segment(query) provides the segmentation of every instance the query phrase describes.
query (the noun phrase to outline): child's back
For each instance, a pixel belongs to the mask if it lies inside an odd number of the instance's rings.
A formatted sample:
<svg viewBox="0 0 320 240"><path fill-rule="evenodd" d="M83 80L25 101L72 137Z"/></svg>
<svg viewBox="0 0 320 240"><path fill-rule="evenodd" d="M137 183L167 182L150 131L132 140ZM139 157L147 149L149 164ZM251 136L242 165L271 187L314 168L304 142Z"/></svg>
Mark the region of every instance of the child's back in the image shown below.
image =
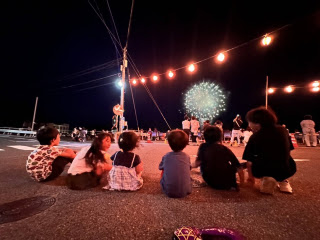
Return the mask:
<svg viewBox="0 0 320 240"><path fill-rule="evenodd" d="M113 162L113 166L109 173L110 180L108 185L104 187L104 189L117 190L124 190L133 191L137 190L141 188L143 184L143 180L141 176L143 169L143 164L139 156L131 151L138 146L139 138L135 133L131 132L123 132L119 137L118 143L120 148L124 151L119 151L112 155L111 159Z"/></svg>
<svg viewBox="0 0 320 240"><path fill-rule="evenodd" d="M160 183L163 191L168 197L179 198L184 197L191 193L192 189L192 185L191 181L190 172L191 167L189 155L181 151L185 148L189 141L188 135L183 131L179 130L175 130L169 133L168 140L169 144L173 152L170 152L163 156L162 160L159 166L159 170L163 170L163 174Z"/></svg>
<svg viewBox="0 0 320 240"><path fill-rule="evenodd" d="M204 143L200 145L198 152L198 157L197 161L201 161L200 166L202 175L205 181L212 187L218 189L224 189L237 188L236 177L237 168L240 167L239 161L235 156L232 151L223 145L218 143Z"/></svg>
<svg viewBox="0 0 320 240"><path fill-rule="evenodd" d="M239 161L230 149L221 144L220 140L222 132L219 128L213 126L209 126L204 133L206 143L201 144L198 150L198 155L193 167L200 167L203 179L212 187L216 189L229 189L234 188L238 189L236 181L236 174L237 170L241 173L240 165Z"/></svg>
<svg viewBox="0 0 320 240"><path fill-rule="evenodd" d="M159 167L160 170L164 170L163 175L160 182L163 190L167 196L174 198L179 198L184 197L191 193L192 189L192 186L190 174L190 168L191 168L189 155L183 152L169 152L163 157Z"/></svg>

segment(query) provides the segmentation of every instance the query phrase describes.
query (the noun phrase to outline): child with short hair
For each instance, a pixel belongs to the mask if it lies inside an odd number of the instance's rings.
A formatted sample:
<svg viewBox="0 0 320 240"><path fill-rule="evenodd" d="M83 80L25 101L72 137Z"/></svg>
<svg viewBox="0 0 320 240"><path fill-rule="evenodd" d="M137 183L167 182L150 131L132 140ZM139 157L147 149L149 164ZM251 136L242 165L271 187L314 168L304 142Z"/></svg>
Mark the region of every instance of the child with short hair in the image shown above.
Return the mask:
<svg viewBox="0 0 320 240"><path fill-rule="evenodd" d="M240 183L242 183L244 177L242 168L237 158L230 149L221 144L221 131L218 127L212 126L208 126L204 133L204 137L206 142L201 144L198 150L197 160L192 164L192 167L195 168L200 166L201 173L203 178L207 184L213 188L221 190L229 190L233 188L237 190L239 189L236 180L236 172L239 172Z"/></svg>
<svg viewBox="0 0 320 240"><path fill-rule="evenodd" d="M112 168L112 164L110 159L110 155L106 152L110 147L111 143L113 139L111 134L102 132L95 136L91 145L86 147L82 148L73 161L68 171L67 184L70 189L77 190L81 190L93 187L95 187L100 184L100 180L104 174L107 175L108 171Z"/></svg>
<svg viewBox="0 0 320 240"><path fill-rule="evenodd" d="M133 132L124 132L119 136L118 143L119 147L122 151L117 152L111 156L112 164L112 168L109 173L109 177L110 177L108 185L104 187L104 189L111 190L124 190L133 191L137 190L141 188L143 184L143 180L141 176L143 169L143 164L139 156L131 151L139 146L139 137Z"/></svg>
<svg viewBox="0 0 320 240"><path fill-rule="evenodd" d="M58 130L54 128L50 127L45 127L38 130L36 137L40 144L40 146L31 153L28 157L26 164L26 169L30 176L30 177L39 182L48 181L52 180L56 178L64 171L64 168L69 162L70 164L75 156L74 150L70 149L60 149L56 148L60 142L60 134Z"/></svg>
<svg viewBox="0 0 320 240"><path fill-rule="evenodd" d="M173 198L181 198L186 196L192 192L192 185L190 173L191 168L190 159L189 155L183 152L183 150L189 142L189 138L185 132L181 130L174 130L169 133L168 139L169 145L173 151L168 153L163 156L162 160L159 165L159 170L163 170L162 177L160 183L163 191L168 197Z"/></svg>

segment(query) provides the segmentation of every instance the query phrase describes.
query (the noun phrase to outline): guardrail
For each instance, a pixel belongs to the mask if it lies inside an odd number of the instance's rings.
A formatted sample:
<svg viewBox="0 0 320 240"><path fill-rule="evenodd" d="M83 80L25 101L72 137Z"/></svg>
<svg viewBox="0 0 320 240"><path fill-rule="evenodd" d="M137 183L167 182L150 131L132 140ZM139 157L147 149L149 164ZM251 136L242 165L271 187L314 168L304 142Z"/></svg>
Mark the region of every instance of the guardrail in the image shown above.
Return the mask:
<svg viewBox="0 0 320 240"><path fill-rule="evenodd" d="M36 135L36 131L24 130L19 130L22 128L18 129L20 128L13 129L15 128L0 128L0 133L8 135L26 136L35 137Z"/></svg>

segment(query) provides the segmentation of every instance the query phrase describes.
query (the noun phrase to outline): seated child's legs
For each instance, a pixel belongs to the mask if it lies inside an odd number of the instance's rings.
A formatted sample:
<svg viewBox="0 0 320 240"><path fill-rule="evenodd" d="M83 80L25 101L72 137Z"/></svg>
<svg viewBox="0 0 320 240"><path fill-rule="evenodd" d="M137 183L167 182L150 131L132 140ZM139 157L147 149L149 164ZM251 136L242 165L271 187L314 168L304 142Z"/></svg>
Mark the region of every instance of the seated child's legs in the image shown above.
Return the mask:
<svg viewBox="0 0 320 240"><path fill-rule="evenodd" d="M49 175L50 176L43 181L49 181L54 179L58 177L64 170L65 166L69 163L71 163L73 159L59 156L53 161L52 166L52 173Z"/></svg>
<svg viewBox="0 0 320 240"><path fill-rule="evenodd" d="M89 188L95 187L99 185L100 179L94 172L84 172L86 173L78 174L74 175L68 174L67 179L67 184L68 188L75 190L83 190Z"/></svg>

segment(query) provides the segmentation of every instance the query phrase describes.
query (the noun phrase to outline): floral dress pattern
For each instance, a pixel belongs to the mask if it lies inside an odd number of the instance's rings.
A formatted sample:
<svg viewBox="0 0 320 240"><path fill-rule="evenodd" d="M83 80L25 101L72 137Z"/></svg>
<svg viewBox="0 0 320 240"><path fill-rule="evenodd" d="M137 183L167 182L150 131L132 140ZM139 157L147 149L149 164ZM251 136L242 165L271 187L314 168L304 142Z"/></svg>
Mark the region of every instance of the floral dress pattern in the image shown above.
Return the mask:
<svg viewBox="0 0 320 240"><path fill-rule="evenodd" d="M55 147L51 147L48 145L41 145L31 153L28 157L28 159L26 165L26 169L29 174L34 180L38 181L42 181L49 177L52 171L52 164L55 159L61 154L61 150Z"/></svg>

